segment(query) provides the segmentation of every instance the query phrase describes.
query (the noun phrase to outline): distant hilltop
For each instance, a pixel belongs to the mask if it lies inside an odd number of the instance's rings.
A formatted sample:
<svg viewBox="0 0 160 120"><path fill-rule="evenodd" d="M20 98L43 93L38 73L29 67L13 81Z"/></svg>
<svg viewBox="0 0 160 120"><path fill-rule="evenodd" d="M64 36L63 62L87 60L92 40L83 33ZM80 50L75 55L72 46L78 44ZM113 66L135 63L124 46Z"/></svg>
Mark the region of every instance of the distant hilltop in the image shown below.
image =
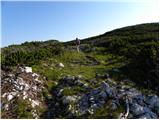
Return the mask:
<svg viewBox="0 0 160 120"><path fill-rule="evenodd" d="M124 27L113 30L100 35L95 36L83 39L81 39L82 43L85 43L91 41L93 42L93 40L101 39L105 37L109 38L109 37L113 36L117 35L115 36L120 36L124 35L123 36L127 35L128 37L129 33L131 36L131 33L136 34L146 34L148 32L157 32L159 31L158 27L159 29L159 23L145 23L143 24L139 24L131 26ZM51 39L50 40L44 41L37 41L39 40L30 42L27 41L21 44L21 45L34 44L40 44L42 43L47 44L51 44L59 42L59 40ZM70 44L68 43L73 43L73 40L69 41L63 43ZM17 44L13 45L9 45L8 47L16 46L19 44L15 45Z"/></svg>

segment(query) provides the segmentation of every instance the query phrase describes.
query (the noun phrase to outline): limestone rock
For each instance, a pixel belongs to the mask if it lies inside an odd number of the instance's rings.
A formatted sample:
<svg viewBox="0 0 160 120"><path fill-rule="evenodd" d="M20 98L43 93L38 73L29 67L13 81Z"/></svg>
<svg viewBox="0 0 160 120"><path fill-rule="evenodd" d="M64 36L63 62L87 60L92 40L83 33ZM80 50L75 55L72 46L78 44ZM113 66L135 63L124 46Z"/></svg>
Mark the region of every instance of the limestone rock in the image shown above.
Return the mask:
<svg viewBox="0 0 160 120"><path fill-rule="evenodd" d="M11 94L10 93L7 97L8 102L9 101L12 100L14 96Z"/></svg>
<svg viewBox="0 0 160 120"><path fill-rule="evenodd" d="M3 106L4 114L7 110L7 112L15 113L13 112L16 111L17 107L17 100L19 101L23 101L24 100L29 104L32 106L32 110L35 106L38 106L39 107L41 99L42 101L42 96L43 82L38 79L39 75L35 73L32 73L32 68L30 67L23 67L25 66L17 68L17 70L13 72L14 71L10 71L10 73L3 74L3 81L1 85L2 88L1 89ZM33 118L39 118L34 116L33 116ZM19 117L15 115L14 117ZM35 114L39 115L36 113L35 113ZM9 118L11 117L9 116L8 116ZM16 99L14 99L15 97ZM27 107L26 105L25 107Z"/></svg>
<svg viewBox="0 0 160 120"><path fill-rule="evenodd" d="M158 107L159 107L159 100L158 96L154 95L156 96L150 96L146 98L146 103L150 105L151 108Z"/></svg>
<svg viewBox="0 0 160 120"><path fill-rule="evenodd" d="M39 106L40 105L39 101L35 100L30 101L33 102L31 104L34 109L35 106Z"/></svg>
<svg viewBox="0 0 160 120"><path fill-rule="evenodd" d="M154 110L158 115L159 111L159 97L155 95L154 96L150 96L146 98L146 102L149 106L150 108Z"/></svg>
<svg viewBox="0 0 160 120"><path fill-rule="evenodd" d="M25 72L28 73L32 73L32 68L30 67L25 67Z"/></svg>
<svg viewBox="0 0 160 120"><path fill-rule="evenodd" d="M63 99L63 103L66 104L70 103L71 102L75 102L76 101L76 97L74 96L65 96L61 99Z"/></svg>
<svg viewBox="0 0 160 120"><path fill-rule="evenodd" d="M64 67L63 63L60 63L55 66L59 68L64 68Z"/></svg>

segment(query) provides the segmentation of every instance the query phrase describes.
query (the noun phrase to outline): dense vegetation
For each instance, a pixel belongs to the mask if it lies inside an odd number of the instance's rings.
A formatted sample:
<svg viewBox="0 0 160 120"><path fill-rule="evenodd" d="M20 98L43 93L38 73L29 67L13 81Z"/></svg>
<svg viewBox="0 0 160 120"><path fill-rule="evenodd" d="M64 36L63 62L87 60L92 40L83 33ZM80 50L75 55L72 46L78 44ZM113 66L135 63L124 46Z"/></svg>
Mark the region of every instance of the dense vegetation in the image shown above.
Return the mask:
<svg viewBox="0 0 160 120"><path fill-rule="evenodd" d="M159 73L158 69L159 63L159 23L152 23L148 24L143 24L132 26L122 28L111 31L101 35L89 38L82 40L82 43L93 45L91 46L105 47L107 53L111 53L117 55L127 57L125 58L131 62L123 68L122 69L129 78L141 84L145 81L148 86L148 87L152 87L154 88L158 85L159 81ZM73 44L72 40L71 42L68 42L68 44Z"/></svg>
<svg viewBox="0 0 160 120"><path fill-rule="evenodd" d="M122 73L130 79L142 85L146 85L150 88L156 88L157 91L159 80L158 70L159 62L159 50L158 52L159 46L159 23L150 23L148 24L144 24L126 27L114 30L101 35L81 40L81 44L81 49L85 54L89 54L96 58L98 55L97 59L102 58L101 60L107 61L108 57L102 57L108 55L114 56L123 57L123 62L127 64L120 67ZM46 61L50 58L55 58L59 57L65 61L61 56L65 56L68 50L74 50L75 43L73 41L62 43L55 40L51 40L44 42L27 42L20 45L13 45L2 49L1 58L2 65L7 66L14 66L18 64L23 64L31 66L37 64L42 60ZM86 72L89 74L91 73ZM113 59L113 57L110 58ZM104 64L103 65L104 68Z"/></svg>
<svg viewBox="0 0 160 120"><path fill-rule="evenodd" d="M2 65L9 66L14 66L18 64L24 64L30 66L36 64L38 64L39 61L48 58L46 57L51 57L55 55L59 55L62 54L63 50L63 49L60 42L52 40L54 41L49 41L42 43L44 42L26 42L19 46L19 45L14 46L10 46L7 48L2 49L2 53L1 57L2 61Z"/></svg>

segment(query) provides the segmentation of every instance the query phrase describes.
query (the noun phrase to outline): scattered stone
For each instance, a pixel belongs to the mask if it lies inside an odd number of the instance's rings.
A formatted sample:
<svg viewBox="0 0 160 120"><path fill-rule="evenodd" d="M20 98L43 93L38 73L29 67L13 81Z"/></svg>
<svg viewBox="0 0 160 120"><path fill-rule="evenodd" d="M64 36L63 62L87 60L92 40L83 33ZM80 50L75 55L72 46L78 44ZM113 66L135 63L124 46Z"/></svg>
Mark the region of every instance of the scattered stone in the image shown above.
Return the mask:
<svg viewBox="0 0 160 120"><path fill-rule="evenodd" d="M9 109L9 104L5 104L4 106L4 110L8 111Z"/></svg>
<svg viewBox="0 0 160 120"><path fill-rule="evenodd" d="M32 73L32 68L30 67L25 67L25 72L28 73Z"/></svg>
<svg viewBox="0 0 160 120"><path fill-rule="evenodd" d="M127 118L129 119L133 119L134 118L133 114L130 113Z"/></svg>
<svg viewBox="0 0 160 120"><path fill-rule="evenodd" d="M32 111L33 118L38 119L40 117L37 115L37 111L35 110Z"/></svg>
<svg viewBox="0 0 160 120"><path fill-rule="evenodd" d="M103 98L107 98L109 96L106 94L107 93L103 91L98 94Z"/></svg>
<svg viewBox="0 0 160 120"><path fill-rule="evenodd" d="M39 75L35 73L32 73L32 68L30 67L26 67L22 66L24 67L18 67L16 71L10 71L10 73L3 74L3 81L1 85L1 89L3 106L4 110L2 114L2 115L6 113L6 112L10 112L13 114L17 107L15 103L18 101L16 100L22 100L20 101L26 100L24 101L28 100L28 102L32 107L33 110L35 106L38 106L39 108L40 102L38 102L42 100L41 94L42 96L43 82L38 79ZM19 118L19 116L14 115L10 116L6 116L13 119L14 118ZM39 117L34 117L33 115L33 118L37 118ZM35 114L39 115L36 113L35 113Z"/></svg>
<svg viewBox="0 0 160 120"><path fill-rule="evenodd" d="M82 79L82 75L79 75L75 77L75 80L79 80Z"/></svg>
<svg viewBox="0 0 160 120"><path fill-rule="evenodd" d="M130 106L130 110L133 115L136 116L140 115L145 113L145 108L142 106L136 103L137 104L133 104Z"/></svg>
<svg viewBox="0 0 160 120"><path fill-rule="evenodd" d="M103 80L101 84L97 84L100 86L95 88L91 88L87 83L82 80L82 76L66 76L56 83L57 87L53 92L55 96L50 95L50 97L47 97L48 110L49 110L46 114L51 118L57 118L56 114L59 115L59 112L64 112L68 113L67 118L76 118L78 114L84 116L87 114L94 115L97 110L107 105L111 111L116 111L120 106L124 105L127 97L128 99L127 105L129 109L123 112L129 111L126 117L132 119L138 118L136 119L157 119L159 115L159 97L155 95L149 96L148 97L144 95L139 91L135 88L130 87L126 87L126 83L130 82L127 80L122 81L121 84L117 84L110 79L108 73L107 73L103 75L97 75L97 78L101 78ZM2 108L5 112L10 110L14 106L10 103L14 103L14 97L23 100L28 100L32 108L32 114L33 118L40 118L38 112L37 108L39 108L42 103L41 97L43 86L43 81L39 81L39 75L35 73L32 73L32 69L29 67L20 67L21 71L22 72L17 74L19 75L15 75L11 73L9 75L5 74L4 80L2 82L2 99L3 101ZM86 93L80 92L79 94L70 96L65 96L63 91L64 87L71 88L77 86L86 91ZM95 85L96 84L100 82L94 78ZM123 118L123 114L119 116L122 116L119 118Z"/></svg>
<svg viewBox="0 0 160 120"><path fill-rule="evenodd" d="M62 100L63 98L63 104L67 104L71 102L75 102L77 100L76 97L77 96L63 96Z"/></svg>
<svg viewBox="0 0 160 120"><path fill-rule="evenodd" d="M95 79L91 79L93 80L89 80L90 84L96 85L97 84L97 80Z"/></svg>
<svg viewBox="0 0 160 120"><path fill-rule="evenodd" d="M113 102L112 103L111 110L113 110L113 111L117 109L118 108L116 104Z"/></svg>
<svg viewBox="0 0 160 120"><path fill-rule="evenodd" d="M81 112L82 113L86 113L88 111L91 115L93 110L94 111L99 108L103 106L105 103L106 99L108 96L108 94L106 92L106 88L109 89L109 85L107 83L103 82L101 86L91 91L90 92L90 93L85 94L87 95L82 96L81 100L80 98L78 105L79 103L79 109ZM94 110L91 109L93 106ZM107 92L109 92L108 90Z"/></svg>
<svg viewBox="0 0 160 120"><path fill-rule="evenodd" d="M23 73L25 70L25 68L23 67L18 67L17 70L18 73Z"/></svg>
<svg viewBox="0 0 160 120"><path fill-rule="evenodd" d="M30 101L33 102L31 104L34 109L35 106L39 106L40 102L39 104L39 101L34 100Z"/></svg>
<svg viewBox="0 0 160 120"><path fill-rule="evenodd" d="M154 95L155 96L150 96L146 98L146 102L150 107L150 108L154 109L155 108L159 108L159 100L158 96Z"/></svg>
<svg viewBox="0 0 160 120"><path fill-rule="evenodd" d="M113 86L116 86L118 84L109 78L107 78L106 83L108 83Z"/></svg>
<svg viewBox="0 0 160 120"><path fill-rule="evenodd" d="M2 96L3 98L6 97L7 93L4 93Z"/></svg>
<svg viewBox="0 0 160 120"><path fill-rule="evenodd" d="M35 77L39 77L39 75L35 73L33 73L32 76Z"/></svg>
<svg viewBox="0 0 160 120"><path fill-rule="evenodd" d="M10 94L7 96L7 100L9 101L12 100L14 96Z"/></svg>
<svg viewBox="0 0 160 120"><path fill-rule="evenodd" d="M112 97L113 96L113 92L111 88L109 86L105 81L103 81L102 86L103 89L109 97Z"/></svg>
<svg viewBox="0 0 160 120"><path fill-rule="evenodd" d="M57 94L58 97L62 96L62 93L64 89L60 89Z"/></svg>
<svg viewBox="0 0 160 120"><path fill-rule="evenodd" d="M61 63L60 63L55 66L59 68L64 68L64 65Z"/></svg>
<svg viewBox="0 0 160 120"><path fill-rule="evenodd" d="M139 116L138 119L152 119L149 114L143 114Z"/></svg>
<svg viewBox="0 0 160 120"><path fill-rule="evenodd" d="M113 71L119 73L121 71L118 69L113 69Z"/></svg>
<svg viewBox="0 0 160 120"><path fill-rule="evenodd" d="M88 109L88 113L92 115L94 114L94 113L93 109Z"/></svg>
<svg viewBox="0 0 160 120"><path fill-rule="evenodd" d="M29 96L25 95L23 96L23 100L27 99L28 97Z"/></svg>

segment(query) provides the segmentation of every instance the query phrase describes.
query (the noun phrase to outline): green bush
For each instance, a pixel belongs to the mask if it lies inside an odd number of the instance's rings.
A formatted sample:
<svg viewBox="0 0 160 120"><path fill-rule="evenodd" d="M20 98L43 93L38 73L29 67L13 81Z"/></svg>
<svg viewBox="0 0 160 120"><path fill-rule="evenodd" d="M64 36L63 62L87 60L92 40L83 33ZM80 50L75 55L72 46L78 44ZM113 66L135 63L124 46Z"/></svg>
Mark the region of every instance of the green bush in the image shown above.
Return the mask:
<svg viewBox="0 0 160 120"><path fill-rule="evenodd" d="M18 64L23 64L31 66L32 65L36 64L41 60L43 60L47 58L48 57L52 57L56 55L60 55L63 54L63 47L59 44L57 44L53 46L44 47L35 49L34 47L34 49L29 51L25 50L19 50L15 52L10 51L10 53L5 54L5 51L1 53L3 54L1 55L3 59L2 60L2 64L8 66L14 66Z"/></svg>

